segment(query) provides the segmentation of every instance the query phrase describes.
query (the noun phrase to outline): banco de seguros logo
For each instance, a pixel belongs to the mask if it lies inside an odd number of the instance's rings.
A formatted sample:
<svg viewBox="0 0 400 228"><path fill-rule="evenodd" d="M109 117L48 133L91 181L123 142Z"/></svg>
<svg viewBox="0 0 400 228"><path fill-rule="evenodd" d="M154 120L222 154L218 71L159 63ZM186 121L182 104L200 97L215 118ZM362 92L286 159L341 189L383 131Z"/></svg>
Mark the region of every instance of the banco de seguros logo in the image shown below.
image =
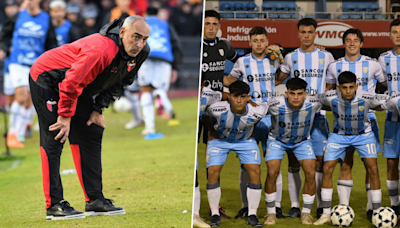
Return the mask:
<svg viewBox="0 0 400 228"><path fill-rule="evenodd" d="M328 21L330 22L322 22L318 23L318 28L317 26L316 33L315 44L320 45L327 47L329 47L342 46L343 44L342 39L344 32L350 28L354 28L350 25L345 23L332 21Z"/></svg>

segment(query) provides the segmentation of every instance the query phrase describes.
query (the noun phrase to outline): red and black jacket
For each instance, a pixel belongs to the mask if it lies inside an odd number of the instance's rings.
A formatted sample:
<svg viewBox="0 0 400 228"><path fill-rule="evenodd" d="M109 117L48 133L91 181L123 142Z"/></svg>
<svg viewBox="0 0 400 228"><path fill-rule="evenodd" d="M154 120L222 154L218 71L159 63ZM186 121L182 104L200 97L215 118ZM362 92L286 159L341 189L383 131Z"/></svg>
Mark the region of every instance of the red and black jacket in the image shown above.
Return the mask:
<svg viewBox="0 0 400 228"><path fill-rule="evenodd" d="M118 19L105 25L99 33L88 36L69 44L47 51L38 58L33 65L30 72L31 78L40 86L46 89L52 88L59 91L60 98L58 104L58 114L64 117L71 118L75 113L77 100L79 96L92 96L99 94L95 99L95 106L98 108L108 107L115 97L120 96L124 86L132 84L140 67L147 57L150 51L150 47L147 43L140 53L135 57L128 56L124 49L122 41L119 37L119 30L122 25L122 21Z"/></svg>

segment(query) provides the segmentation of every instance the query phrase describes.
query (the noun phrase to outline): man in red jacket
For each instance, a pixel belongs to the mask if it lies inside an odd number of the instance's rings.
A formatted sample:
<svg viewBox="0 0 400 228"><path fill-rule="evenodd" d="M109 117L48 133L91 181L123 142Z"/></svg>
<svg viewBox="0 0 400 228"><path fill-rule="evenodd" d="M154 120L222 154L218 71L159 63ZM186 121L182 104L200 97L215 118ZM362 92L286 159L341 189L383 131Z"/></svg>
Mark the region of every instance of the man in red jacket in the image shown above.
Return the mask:
<svg viewBox="0 0 400 228"><path fill-rule="evenodd" d="M126 214L124 209L113 205L111 199L105 199L102 192L101 144L103 131L105 127L102 112L115 98L120 96L124 86L131 84L134 80L138 70L148 55L150 48L146 42L151 32L147 23L141 16L130 16L123 22L119 19L107 24L97 33L51 50L41 55L33 65L30 72L30 85L33 103L38 114L40 130L40 148L42 163L43 185L46 200L47 220L69 219L101 214L109 215ZM85 213L74 210L67 201L63 201L63 190L59 172L61 151L68 136L77 173L84 192L86 202Z"/></svg>

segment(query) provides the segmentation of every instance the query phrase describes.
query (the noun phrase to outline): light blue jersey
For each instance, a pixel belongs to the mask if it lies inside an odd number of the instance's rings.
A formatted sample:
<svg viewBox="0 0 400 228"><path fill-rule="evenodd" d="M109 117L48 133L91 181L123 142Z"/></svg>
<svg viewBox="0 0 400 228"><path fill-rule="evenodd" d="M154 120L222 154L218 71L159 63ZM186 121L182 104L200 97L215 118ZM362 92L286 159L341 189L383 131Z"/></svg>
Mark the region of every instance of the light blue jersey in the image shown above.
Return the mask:
<svg viewBox="0 0 400 228"><path fill-rule="evenodd" d="M257 103L263 102L267 102L270 98L275 96L275 86L274 82L276 69L278 69L279 65L278 61L272 61L266 56L262 59L257 59L250 53L246 55L239 58L236 62L230 74L234 77L245 82L250 86L250 90L251 100Z"/></svg>
<svg viewBox="0 0 400 228"><path fill-rule="evenodd" d="M326 83L329 84L338 85L338 78L341 73L345 71L349 71L355 74L357 78L357 83L359 87L357 91L365 90L363 91L375 92L376 82L384 82L388 79L384 75L382 69L377 60L367 56L360 55L358 59L351 63L345 56L339 59L330 64L327 72Z"/></svg>
<svg viewBox="0 0 400 228"><path fill-rule="evenodd" d="M294 110L290 108L287 102L287 98L283 96L279 96L272 99L269 103L269 109L268 113L272 115L271 116L272 126L269 135L269 139L274 139L283 143L288 144L295 144L305 140L310 139L310 134L316 113L319 112L322 106L318 98L310 96L307 96L301 108L297 110Z"/></svg>
<svg viewBox="0 0 400 228"><path fill-rule="evenodd" d="M218 101L221 101L222 99L222 93L218 91L215 91L207 87L203 87L200 100L200 106L199 111L200 109L199 118L200 119L201 119L204 112L210 105Z"/></svg>
<svg viewBox="0 0 400 228"><path fill-rule="evenodd" d="M70 21L66 20L65 21L62 25L61 25L55 28L56 35L57 39L58 46L61 46L65 44L70 43L70 38L69 33L71 26L72 28L72 24Z"/></svg>
<svg viewBox="0 0 400 228"><path fill-rule="evenodd" d="M288 74L292 77L298 77L306 81L308 85L306 89L309 95L319 94L325 92L325 84L326 72L329 64L334 61L334 59L331 53L327 51L316 48L311 52L307 53L303 52L300 47L292 52L288 53L285 57L284 62L281 66L280 69L283 73Z"/></svg>
<svg viewBox="0 0 400 228"><path fill-rule="evenodd" d="M221 101L213 104L205 111L204 115L215 117L217 121L214 127L217 132L220 139L225 139L230 142L241 140L245 140L249 138L252 134L255 126L267 113L268 109L268 104L264 102L259 104L256 108L249 104L246 105L246 113L242 114L237 114L232 111L230 104L226 101Z"/></svg>
<svg viewBox="0 0 400 228"><path fill-rule="evenodd" d="M322 104L331 107L334 118L333 128L332 132L341 135L359 135L371 132L372 130L370 119L368 117L368 112L370 108L375 108L382 104L386 101L387 97L386 95L380 95L362 90L358 90L355 95L351 101L347 101L343 99L341 93L335 90L331 90L319 96Z"/></svg>

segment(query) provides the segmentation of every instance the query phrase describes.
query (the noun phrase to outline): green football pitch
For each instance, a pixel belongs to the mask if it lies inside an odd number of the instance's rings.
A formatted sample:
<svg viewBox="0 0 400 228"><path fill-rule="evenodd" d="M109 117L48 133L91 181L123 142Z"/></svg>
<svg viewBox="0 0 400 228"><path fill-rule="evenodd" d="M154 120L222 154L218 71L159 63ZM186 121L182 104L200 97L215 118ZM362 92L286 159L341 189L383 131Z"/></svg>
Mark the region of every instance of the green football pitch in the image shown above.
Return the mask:
<svg viewBox="0 0 400 228"><path fill-rule="evenodd" d="M165 227L169 228L190 227L192 206L194 164L196 143L197 103L197 98L171 100L181 124L177 126L167 126L167 120L156 118L157 130L165 134L165 138L154 140L144 140L140 133L143 127L131 130L125 130L124 126L131 118L131 113L114 113L110 110L105 111L105 120L106 128L103 139L102 161L103 173L103 189L105 197L115 200L115 205L123 207L126 211L126 215L89 217L82 219L55 221L46 221L45 199L43 194L39 145L39 133L35 132L33 137L28 139L23 149L13 149L14 158L0 158L0 227ZM85 204L83 192L76 174L61 175L64 188L64 197L74 208L83 212ZM75 168L68 142L62 154L60 171ZM4 133L3 115L0 115L0 133ZM4 141L1 137L0 146L0 152L4 152Z"/></svg>
<svg viewBox="0 0 400 228"><path fill-rule="evenodd" d="M220 205L226 210L227 215L231 216L232 220L222 219L220 227L232 228L249 227L244 219L235 219L234 217L241 208L240 192L239 187L239 175L240 165L239 160L234 152L230 153L221 173L220 182L222 193ZM355 213L355 220L352 227L375 227L367 219L365 208L366 208L367 198L365 188L365 170L362 162L357 153L355 153L353 171L352 171L354 183L350 199L350 205L353 209ZM208 203L206 189L206 182L205 145L201 143L198 147L199 164L200 164L198 172L199 181L201 192L201 203L200 216L207 222L211 221L208 212ZM379 153L378 165L379 169L382 192L382 206L390 206L390 202L386 185L386 159ZM285 156L282 162L281 169L283 177L283 187L282 208L283 212L287 214L290 209L290 204L289 193L287 187L287 170L288 165L287 156ZM267 168L262 157L261 171L262 171L261 181L263 185L263 191L258 213L259 220L263 223L265 219L263 218L266 214L266 207L264 199L264 186ZM291 227L302 226L300 219L278 219L275 227ZM336 205L339 203L336 189L336 185L339 172L339 165L336 166L333 180L334 186L333 200L332 205ZM377 112L378 123L380 128L380 137L382 143L384 132L385 112ZM333 120L331 112L328 112L328 119L331 127ZM315 199L312 215L314 218L316 209L316 201ZM319 226L322 227L334 227L331 225ZM303 182L304 184L304 176L302 171ZM315 217L313 221L317 220Z"/></svg>

